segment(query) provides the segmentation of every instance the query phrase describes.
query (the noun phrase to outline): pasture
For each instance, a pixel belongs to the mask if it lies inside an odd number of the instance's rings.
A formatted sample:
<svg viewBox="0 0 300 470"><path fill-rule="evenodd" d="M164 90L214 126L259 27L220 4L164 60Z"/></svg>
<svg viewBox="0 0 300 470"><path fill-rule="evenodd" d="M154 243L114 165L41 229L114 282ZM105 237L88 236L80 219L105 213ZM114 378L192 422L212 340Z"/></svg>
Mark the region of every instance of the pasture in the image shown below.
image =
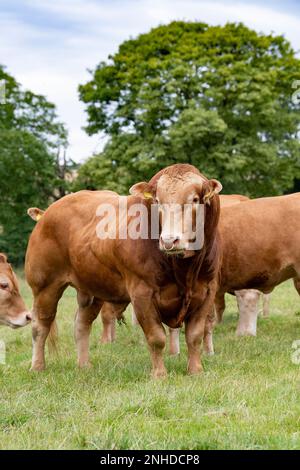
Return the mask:
<svg viewBox="0 0 300 470"><path fill-rule="evenodd" d="M0 328L0 339L6 342L6 365L0 365L0 449L175 449L273 449L277 448L300 449L300 367L291 362L292 341L300 338L300 301L290 281L276 288L271 298L271 317L259 320L257 338L236 338L237 310L235 300L228 295L224 323L215 329L215 356L204 358L205 373L197 377L186 376L186 350L183 333L181 336L181 356L176 358L166 357L166 365L169 372L169 379L158 381L150 380L150 360L141 329L131 326L129 314L127 324L117 326L117 342L112 345L99 345L100 321L95 322L91 339L91 360L93 367L88 370L78 370L73 339L73 322L76 306L75 291L68 289L59 305L58 317L59 337L59 351L57 356L47 354L47 370L42 373L29 373L31 353L31 332L29 327L16 331ZM32 301L29 289L22 279L20 288L29 307Z"/></svg>

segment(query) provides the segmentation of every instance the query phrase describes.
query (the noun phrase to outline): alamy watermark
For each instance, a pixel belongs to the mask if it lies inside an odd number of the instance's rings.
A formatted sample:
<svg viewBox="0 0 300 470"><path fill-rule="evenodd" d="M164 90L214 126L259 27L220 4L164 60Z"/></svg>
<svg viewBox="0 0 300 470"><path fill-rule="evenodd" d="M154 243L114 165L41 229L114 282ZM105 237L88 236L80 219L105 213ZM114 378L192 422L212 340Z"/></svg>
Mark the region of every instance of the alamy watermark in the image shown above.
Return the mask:
<svg viewBox="0 0 300 470"><path fill-rule="evenodd" d="M2 79L0 81L0 105L6 103L6 86L5 81L6 80Z"/></svg>
<svg viewBox="0 0 300 470"><path fill-rule="evenodd" d="M298 105L300 104L300 80L295 80L292 84L292 88L295 89L295 90L292 95L292 100L293 104Z"/></svg>
<svg viewBox="0 0 300 470"><path fill-rule="evenodd" d="M142 239L148 239L159 240L163 243L167 243L169 252L175 251L177 247L187 250L199 250L203 247L204 239L204 204L151 204L150 209L144 204L138 203L128 206L126 197L120 197L117 205L111 204L100 204L97 209L96 214L100 219L97 225L96 230L97 237L102 240L109 239L129 239L133 240Z"/></svg>
<svg viewBox="0 0 300 470"><path fill-rule="evenodd" d="M0 340L0 366L2 363L2 365L6 364L6 346L4 341L2 340Z"/></svg>

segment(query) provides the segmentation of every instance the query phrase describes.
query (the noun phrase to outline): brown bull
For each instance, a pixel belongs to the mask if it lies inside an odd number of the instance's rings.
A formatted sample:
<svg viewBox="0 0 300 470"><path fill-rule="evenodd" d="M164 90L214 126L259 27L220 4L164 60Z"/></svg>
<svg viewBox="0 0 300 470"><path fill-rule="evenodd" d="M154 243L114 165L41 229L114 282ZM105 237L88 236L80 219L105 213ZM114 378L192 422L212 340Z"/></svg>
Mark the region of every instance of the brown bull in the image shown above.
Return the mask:
<svg viewBox="0 0 300 470"><path fill-rule="evenodd" d="M91 326L105 300L121 306L131 301L148 343L151 355L154 377L164 376L166 372L162 355L165 345L165 332L161 322L171 327L178 327L184 320L188 353L188 373L197 373L201 371L200 348L201 342L206 333L207 316L211 313L216 291L220 259L219 240L217 229L219 214L218 194L222 186L215 180L208 180L192 165L172 165L161 172L148 183L139 183L132 188L133 196L125 198L109 191L83 191L66 197L50 206L34 229L29 242L25 263L26 276L34 295L33 320L33 349L32 370L41 370L45 367L44 346L56 313L57 304L65 289L69 284L77 289L79 306L76 318L75 331L79 366L88 365L88 343ZM149 223L151 204L159 205L160 215L160 233L159 242L153 238L124 239L118 235L135 222L132 215L120 220L116 237L104 239L96 235L99 222L99 209L105 204L114 208L118 215L120 200L127 203L129 210L137 203L145 207ZM171 231L169 224L164 223L164 211L168 212L168 207L174 203L181 206L187 204L192 207L193 222L197 205L204 204L204 240L200 250L190 249L193 244L190 232L184 228L180 231L176 225Z"/></svg>
<svg viewBox="0 0 300 470"><path fill-rule="evenodd" d="M294 278L295 287L299 293L297 281L300 277L300 253L299 249L300 231L300 193L290 195L266 198L247 201L242 204L224 208L221 214L219 226L224 253L221 271L221 282L216 299L217 305L217 314L220 321L225 308L223 297L225 292L243 289L257 289L265 293L269 293L279 284L290 278Z"/></svg>
<svg viewBox="0 0 300 470"><path fill-rule="evenodd" d="M243 290L234 291L237 301L239 313L239 322L237 330L237 335L256 335L256 324L259 308L259 300L262 295L263 297L263 314L265 317L269 315L269 294L262 294L259 290L253 289L241 289ZM220 198L220 203L221 209L250 200L248 197L236 194L234 195L222 195ZM222 301L225 305L225 295L221 302L221 294L218 299L219 305ZM239 235L243 238L245 234L241 233Z"/></svg>
<svg viewBox="0 0 300 470"><path fill-rule="evenodd" d="M4 254L0 253L0 325L5 325L14 328L22 327L28 324L31 320L31 314L27 309L19 291L18 282L16 276L13 271Z"/></svg>

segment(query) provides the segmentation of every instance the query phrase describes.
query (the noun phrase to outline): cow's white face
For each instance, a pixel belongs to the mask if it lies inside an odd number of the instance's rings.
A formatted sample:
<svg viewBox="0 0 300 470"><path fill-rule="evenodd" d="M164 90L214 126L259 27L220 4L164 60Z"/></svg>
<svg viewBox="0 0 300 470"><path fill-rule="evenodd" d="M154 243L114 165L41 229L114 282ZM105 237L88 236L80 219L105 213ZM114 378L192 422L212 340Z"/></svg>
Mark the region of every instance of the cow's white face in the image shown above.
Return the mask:
<svg viewBox="0 0 300 470"><path fill-rule="evenodd" d="M0 324L8 326L12 328L18 328L27 325L31 320L31 313L27 310L23 300L20 295L18 288L17 280L12 270L4 257L4 255L0 254Z"/></svg>
<svg viewBox="0 0 300 470"><path fill-rule="evenodd" d="M151 193L152 200L158 205L160 220L160 228L159 249L170 255L176 255L182 257L186 257L193 256L197 250L202 249L204 238L204 230L205 204L209 204L212 197L222 190L222 186L217 180L207 180L196 174L191 172L177 178L171 177L166 174L161 176L157 183L156 191ZM131 194L149 194L152 188L146 183L139 183L131 188Z"/></svg>

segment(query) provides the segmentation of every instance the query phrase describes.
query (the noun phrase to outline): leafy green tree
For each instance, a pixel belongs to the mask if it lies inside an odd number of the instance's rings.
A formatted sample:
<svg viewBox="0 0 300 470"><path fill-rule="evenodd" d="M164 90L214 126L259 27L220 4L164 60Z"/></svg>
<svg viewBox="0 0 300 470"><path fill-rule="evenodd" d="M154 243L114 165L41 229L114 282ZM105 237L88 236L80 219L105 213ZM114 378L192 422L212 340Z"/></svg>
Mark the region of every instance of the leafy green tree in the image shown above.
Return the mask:
<svg viewBox="0 0 300 470"><path fill-rule="evenodd" d="M33 227L33 222L27 215L27 209L32 206L47 207L49 203L58 198L67 190L66 183L60 175L62 168L58 157L67 145L67 136L65 128L57 119L55 106L47 101L44 96L36 95L30 91L23 91L19 84L0 65L0 80L5 80L5 103L0 103L0 246L0 252L4 251L15 264L23 261L29 233Z"/></svg>
<svg viewBox="0 0 300 470"><path fill-rule="evenodd" d="M22 262L26 248L28 237L33 227L33 223L27 214L27 209L32 206L47 207L49 198L53 191L53 184L56 180L56 176L54 162L44 143L28 132L15 130L0 130L0 137L1 144L0 151L0 176L1 186L0 209L1 230L0 239L0 250L8 253L10 259L16 263Z"/></svg>
<svg viewBox="0 0 300 470"><path fill-rule="evenodd" d="M5 83L5 104L0 105L0 129L12 129L25 130L44 142L50 149L56 149L60 146L66 146L67 140L67 133L64 125L57 120L56 108L54 104L47 101L45 97L34 93L28 90L23 90L13 77L6 72L4 67L0 65L0 82L2 79Z"/></svg>
<svg viewBox="0 0 300 470"><path fill-rule="evenodd" d="M103 132L110 138L102 153L91 158L80 169L76 186L93 188L106 187L127 191L128 187L137 180L150 178L153 173L167 164L178 162L191 162L209 176L218 177L222 182L226 193L237 192L254 196L280 194L293 186L294 179L300 175L298 130L300 120L299 105L292 100L293 82L300 77L300 63L285 37L259 34L240 24L211 27L204 23L174 22L168 25L155 28L148 33L123 43L116 54L98 65L89 82L79 87L80 99L85 103L88 119L86 130L89 135Z"/></svg>

